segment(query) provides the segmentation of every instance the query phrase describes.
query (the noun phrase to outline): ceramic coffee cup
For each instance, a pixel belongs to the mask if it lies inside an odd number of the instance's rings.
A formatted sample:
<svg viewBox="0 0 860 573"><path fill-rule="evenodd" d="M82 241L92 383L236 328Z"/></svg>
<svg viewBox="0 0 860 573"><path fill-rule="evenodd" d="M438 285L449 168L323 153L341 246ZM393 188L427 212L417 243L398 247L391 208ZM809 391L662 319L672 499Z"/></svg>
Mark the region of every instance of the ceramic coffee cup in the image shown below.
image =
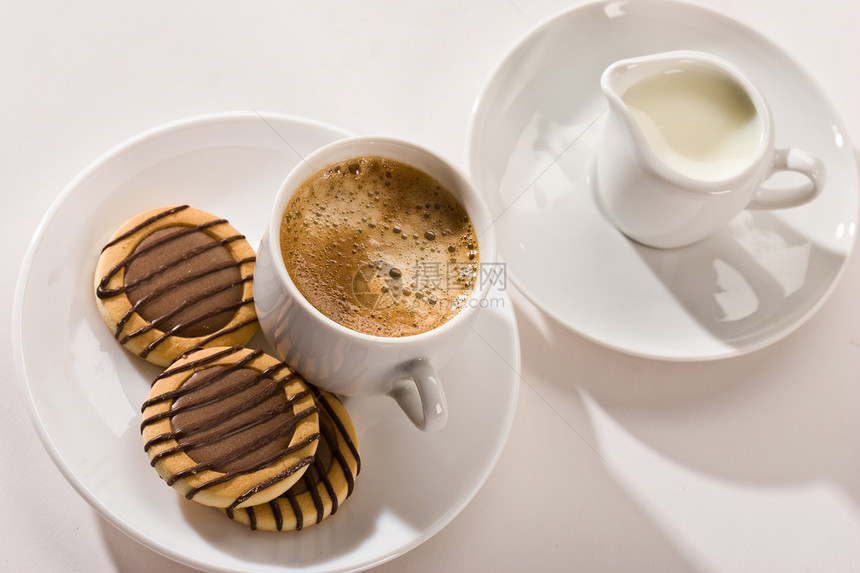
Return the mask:
<svg viewBox="0 0 860 573"><path fill-rule="evenodd" d="M776 209L798 206L816 198L823 188L826 168L816 156L798 149L776 149L772 115L763 95L735 65L714 55L692 51L675 51L618 61L607 68L601 78L601 87L610 106L597 157L597 181L600 201L607 214L624 234L642 244L662 248L681 247L699 241L723 227L743 209ZM767 180L781 170L800 174L801 183L769 188Z"/></svg>
<svg viewBox="0 0 860 573"><path fill-rule="evenodd" d="M481 196L465 174L438 155L412 143L384 137L353 137L330 144L314 152L297 165L284 181L271 210L267 231L262 240L257 257L255 276L255 300L262 331L278 355L317 387L340 394L350 396L388 395L394 398L415 426L424 431L438 430L446 424L448 408L438 371L460 348L491 285L478 281L467 302L453 318L435 328L418 334L396 337L376 336L353 330L329 318L312 305L301 293L289 273L283 259L279 237L285 209L297 188L311 175L333 164L357 157L383 157L412 166L435 178L458 199L471 219L477 235L480 261L495 261L497 248L490 213Z"/></svg>

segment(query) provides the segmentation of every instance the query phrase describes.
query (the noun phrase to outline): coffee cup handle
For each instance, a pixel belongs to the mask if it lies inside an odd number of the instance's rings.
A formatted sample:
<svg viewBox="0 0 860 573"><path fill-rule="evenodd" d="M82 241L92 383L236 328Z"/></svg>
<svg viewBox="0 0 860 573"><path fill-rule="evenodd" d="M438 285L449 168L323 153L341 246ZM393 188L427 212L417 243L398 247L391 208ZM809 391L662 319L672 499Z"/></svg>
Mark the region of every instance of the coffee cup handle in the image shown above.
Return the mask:
<svg viewBox="0 0 860 573"><path fill-rule="evenodd" d="M776 173L788 171L799 173L809 180L787 188L769 188L761 185L756 191L748 207L752 209L777 209L798 206L806 203L817 197L823 188L825 181L826 172L823 162L817 157L805 151L791 148L775 150L770 176Z"/></svg>
<svg viewBox="0 0 860 573"><path fill-rule="evenodd" d="M395 379L389 395L393 397L416 427L421 430L431 432L441 429L446 425L448 414L447 406L442 386L435 369L426 358L421 358L408 363L403 369L400 376Z"/></svg>

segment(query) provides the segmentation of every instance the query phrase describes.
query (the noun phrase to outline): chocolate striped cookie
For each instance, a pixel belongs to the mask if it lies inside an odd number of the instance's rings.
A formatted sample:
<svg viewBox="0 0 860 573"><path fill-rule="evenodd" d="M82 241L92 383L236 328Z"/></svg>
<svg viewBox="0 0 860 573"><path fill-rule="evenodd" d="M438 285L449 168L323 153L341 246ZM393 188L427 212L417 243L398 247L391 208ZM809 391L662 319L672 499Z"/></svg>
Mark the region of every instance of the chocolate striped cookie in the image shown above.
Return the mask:
<svg viewBox="0 0 860 573"><path fill-rule="evenodd" d="M253 298L254 251L242 235L226 221L203 211L185 205L152 209L135 216L119 228L100 254L95 275L95 296L102 317L118 342L129 351L156 365L166 366L191 348L243 344L252 337L258 326Z"/></svg>
<svg viewBox="0 0 860 573"><path fill-rule="evenodd" d="M313 463L298 482L282 495L266 503L237 509L226 509L222 510L229 517L253 529L272 531L286 531L299 530L319 523L325 518L335 513L344 501L353 493L356 477L361 469L357 437L352 421L340 400L335 395L311 387L320 416L320 443Z"/></svg>
<svg viewBox="0 0 860 573"><path fill-rule="evenodd" d="M145 450L158 474L170 485L188 498L205 505L232 509L264 503L284 493L298 481L314 461L320 440L319 410L309 387L302 378L285 364L259 350L237 346L226 348L209 348L192 351L177 361L157 377L142 408L143 418L141 427Z"/></svg>

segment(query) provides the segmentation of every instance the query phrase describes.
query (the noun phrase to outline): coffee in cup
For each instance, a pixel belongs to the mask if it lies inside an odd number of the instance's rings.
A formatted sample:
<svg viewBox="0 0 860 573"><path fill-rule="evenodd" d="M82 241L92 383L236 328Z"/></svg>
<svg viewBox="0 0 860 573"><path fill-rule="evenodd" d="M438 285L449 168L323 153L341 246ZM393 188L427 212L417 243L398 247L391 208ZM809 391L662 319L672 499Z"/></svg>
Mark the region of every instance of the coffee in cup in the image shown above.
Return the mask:
<svg viewBox="0 0 860 573"><path fill-rule="evenodd" d="M478 241L474 227L463 205L432 176L406 163L379 156L362 156L347 159L327 166L307 178L294 193L284 212L280 232L281 252L289 275L306 300L330 319L353 330L375 336L396 337L420 334L442 325L458 313L468 301L477 278L479 258Z"/></svg>
<svg viewBox="0 0 860 573"><path fill-rule="evenodd" d="M492 218L484 200L469 178L450 162L419 145L386 137L364 136L336 141L310 154L295 166L279 189L258 251L254 280L254 298L261 329L276 354L317 387L346 396L390 396L415 426L424 431L442 430L448 420L448 408L439 371L454 354L461 351L493 282L481 278L478 265L496 262L497 245ZM336 309L326 311L314 305L317 295ZM360 312L368 315L355 324L351 315ZM337 308L352 296L349 305Z"/></svg>

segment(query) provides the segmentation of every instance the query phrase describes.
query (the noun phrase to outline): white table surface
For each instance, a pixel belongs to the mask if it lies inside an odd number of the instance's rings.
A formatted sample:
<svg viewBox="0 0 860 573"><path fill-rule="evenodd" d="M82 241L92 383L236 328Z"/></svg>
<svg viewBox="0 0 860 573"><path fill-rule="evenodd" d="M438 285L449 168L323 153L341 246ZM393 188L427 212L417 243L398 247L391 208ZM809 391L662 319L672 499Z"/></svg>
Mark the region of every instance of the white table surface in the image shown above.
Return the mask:
<svg viewBox="0 0 860 573"><path fill-rule="evenodd" d="M522 381L515 423L502 457L480 493L451 524L418 548L378 568L382 571L860 571L860 260L855 254L834 294L813 318L785 339L753 354L714 362L670 363L631 357L597 346L560 326L515 292L511 294L522 342ZM141 131L179 118L220 111L268 111L308 117L358 133L392 135L422 143L465 167L465 137L473 102L492 71L512 46L539 23L578 3L559 0L355 2L61 2L4 0L0 21L2 224L2 323L10 325L16 276L29 241L44 213L67 183L101 153ZM191 571L130 540L101 517L68 485L43 449L30 422L13 366L9 326L0 330L4 398L0 403L0 493L0 568L4 571ZM830 96L855 144L860 140L860 4L846 0L696 0L763 33L795 58Z"/></svg>

